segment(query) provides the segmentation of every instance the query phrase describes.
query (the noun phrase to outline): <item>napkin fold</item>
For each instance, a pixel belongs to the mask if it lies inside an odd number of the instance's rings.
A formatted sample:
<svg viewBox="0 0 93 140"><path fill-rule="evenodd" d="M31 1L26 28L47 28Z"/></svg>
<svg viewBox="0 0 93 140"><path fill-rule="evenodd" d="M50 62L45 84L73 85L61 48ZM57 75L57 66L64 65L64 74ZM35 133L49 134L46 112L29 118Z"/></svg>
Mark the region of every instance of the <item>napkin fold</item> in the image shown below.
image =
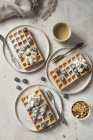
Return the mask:
<svg viewBox="0 0 93 140"><path fill-rule="evenodd" d="M44 19L45 20L55 11L57 4L57 0L0 0L0 21L13 17L24 17L22 18L32 17L33 19L33 15L36 17L40 17Z"/></svg>

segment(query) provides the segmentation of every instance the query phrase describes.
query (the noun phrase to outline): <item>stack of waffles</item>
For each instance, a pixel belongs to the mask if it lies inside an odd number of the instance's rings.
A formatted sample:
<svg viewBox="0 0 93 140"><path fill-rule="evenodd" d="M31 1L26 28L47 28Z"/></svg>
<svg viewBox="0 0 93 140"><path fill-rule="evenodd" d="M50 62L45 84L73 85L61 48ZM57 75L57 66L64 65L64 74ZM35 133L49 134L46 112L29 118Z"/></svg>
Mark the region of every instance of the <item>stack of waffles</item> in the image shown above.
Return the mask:
<svg viewBox="0 0 93 140"><path fill-rule="evenodd" d="M29 96L22 97L22 99L21 100L25 107L35 127L37 131L41 131L47 128L55 123L57 122L55 121L57 121L53 111L46 98L43 92L40 88L38 88L32 92Z"/></svg>
<svg viewBox="0 0 93 140"><path fill-rule="evenodd" d="M54 83L56 84L60 91L62 91L70 85L79 79L81 79L79 78L85 75L91 71L91 68L88 63L80 52L81 51L77 51L77 50L73 52L65 57L61 60L60 61L56 66L56 68L50 71L50 75Z"/></svg>
<svg viewBox="0 0 93 140"><path fill-rule="evenodd" d="M43 61L44 61L44 59L37 45L35 40L32 35L31 31L28 30L28 28L21 26L23 27L19 26L21 27L18 27L10 32L8 36L8 41L10 46L12 46L11 48L16 55L17 60L18 60L24 69L26 69L30 68L36 64L38 64Z"/></svg>

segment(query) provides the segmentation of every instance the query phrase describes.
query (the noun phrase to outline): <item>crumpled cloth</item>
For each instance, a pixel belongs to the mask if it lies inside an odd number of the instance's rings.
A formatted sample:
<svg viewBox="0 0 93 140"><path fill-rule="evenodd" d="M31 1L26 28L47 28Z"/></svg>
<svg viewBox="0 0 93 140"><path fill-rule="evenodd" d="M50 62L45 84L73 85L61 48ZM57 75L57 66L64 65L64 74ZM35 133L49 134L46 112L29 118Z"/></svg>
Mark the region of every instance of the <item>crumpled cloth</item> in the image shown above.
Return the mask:
<svg viewBox="0 0 93 140"><path fill-rule="evenodd" d="M44 19L45 20L55 11L57 4L57 0L0 0L0 21L13 17L22 17L24 18L33 17L33 15L36 17L40 17Z"/></svg>

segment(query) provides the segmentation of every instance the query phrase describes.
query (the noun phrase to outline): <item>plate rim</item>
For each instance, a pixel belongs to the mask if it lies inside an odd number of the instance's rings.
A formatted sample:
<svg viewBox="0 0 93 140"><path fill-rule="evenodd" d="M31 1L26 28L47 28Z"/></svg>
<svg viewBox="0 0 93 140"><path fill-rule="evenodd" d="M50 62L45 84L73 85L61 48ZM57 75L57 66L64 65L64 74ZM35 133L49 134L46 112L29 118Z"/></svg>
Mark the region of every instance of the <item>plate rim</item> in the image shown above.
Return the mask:
<svg viewBox="0 0 93 140"><path fill-rule="evenodd" d="M68 92L60 91L54 86L56 85L53 85L49 77L48 73L48 69L49 63L53 55L54 55L61 50L67 49L71 49L72 47L71 48L66 46L66 47L58 49L50 55L50 56L47 61L46 66L46 74L49 81L49 82L54 89L61 94L66 94L71 95L76 94L82 91L88 86L91 81L93 74L92 72L90 73L91 75L89 82L88 81L87 85L85 85L82 89L75 92ZM79 52L80 51L87 56L90 61L91 65L91 68L93 68L92 61L90 57L89 57L87 53L82 50L78 48Z"/></svg>
<svg viewBox="0 0 93 140"><path fill-rule="evenodd" d="M49 40L45 32L43 31L41 31L43 30L38 27L33 26L35 25L30 25L26 24L28 25L21 25L17 26L12 29L6 34L5 39L7 39L7 38L10 33L11 32L15 29L19 27L26 26L27 26L29 27L27 28L32 27L37 30L41 32L46 38L47 42L48 46L47 44L48 51L47 55L48 53L47 57L43 63L36 69L34 69L30 71L26 71L22 69L23 70L20 70L15 66L10 63L5 54L5 46L6 46L3 42L3 54L5 59L10 66L15 70L21 73L32 73L37 71L41 69L46 63L46 61L47 61L50 54L50 50L51 46L50 45Z"/></svg>
<svg viewBox="0 0 93 140"><path fill-rule="evenodd" d="M61 97L55 89L49 86L48 86L41 84L32 84L34 85L30 85L26 88L21 91L17 97L15 103L15 114L17 119L20 123L21 124L23 125L21 126L25 126L23 127L30 131L39 133L50 129L51 128L57 125L57 124L60 120L60 118L58 118L58 120L53 124L47 128L43 130L39 131L32 130L27 128L22 121L21 121L17 111L17 104L19 100L19 99L21 96L22 94L23 96L23 92L32 87L37 86L42 86L43 88L43 86L50 89L55 92L58 97L59 97L61 105L61 113L65 112L64 111L63 106L63 101Z"/></svg>

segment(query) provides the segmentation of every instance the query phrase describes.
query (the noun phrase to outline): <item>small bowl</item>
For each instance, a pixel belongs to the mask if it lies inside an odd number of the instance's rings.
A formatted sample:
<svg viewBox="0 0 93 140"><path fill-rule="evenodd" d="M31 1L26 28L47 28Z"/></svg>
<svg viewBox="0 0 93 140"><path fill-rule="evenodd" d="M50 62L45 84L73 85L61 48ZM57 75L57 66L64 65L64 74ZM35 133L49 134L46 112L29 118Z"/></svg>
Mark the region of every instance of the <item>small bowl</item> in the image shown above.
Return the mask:
<svg viewBox="0 0 93 140"><path fill-rule="evenodd" d="M71 28L65 23L61 23L63 22L59 23L58 23L54 25L53 30L53 35L55 40L60 43L63 42L67 41L70 37L71 35Z"/></svg>
<svg viewBox="0 0 93 140"><path fill-rule="evenodd" d="M71 111L74 117L78 119L79 120L84 120L88 118L90 114L90 106L84 101L79 101L75 102L72 106ZM78 110L82 109L84 104L86 107L86 115L83 117L84 116L80 117L79 117L78 113L75 115L75 110L77 104L77 110ZM80 103L82 107L81 108L79 107ZM74 110L73 111L73 109L74 109ZM76 111L77 112L79 111Z"/></svg>

